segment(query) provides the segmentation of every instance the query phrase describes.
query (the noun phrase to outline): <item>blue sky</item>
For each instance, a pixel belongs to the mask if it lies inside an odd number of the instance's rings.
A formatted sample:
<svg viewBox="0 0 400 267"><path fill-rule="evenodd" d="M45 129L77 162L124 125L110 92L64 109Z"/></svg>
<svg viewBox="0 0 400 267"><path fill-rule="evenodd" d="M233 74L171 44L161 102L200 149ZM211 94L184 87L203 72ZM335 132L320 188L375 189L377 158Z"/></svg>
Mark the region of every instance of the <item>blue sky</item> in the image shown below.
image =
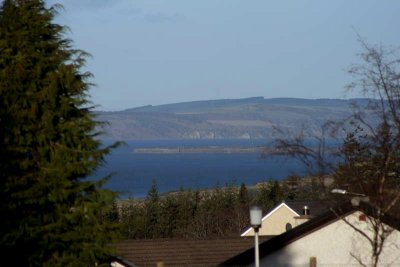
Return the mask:
<svg viewBox="0 0 400 267"><path fill-rule="evenodd" d="M360 62L356 55L361 49L356 32L369 43L400 47L400 1L340 0L281 0L277 1L261 0L97 0L50 0L49 4L57 2L63 5L64 9L57 18L57 22L68 26L71 30L70 36L76 47L85 50L94 56L88 60L87 69L95 75L93 82L98 85L90 90L91 100L102 110L118 110L145 105L154 105L187 101L258 96L271 97L332 98L347 98L359 95L346 93L344 87L352 78L345 72L351 64Z"/></svg>

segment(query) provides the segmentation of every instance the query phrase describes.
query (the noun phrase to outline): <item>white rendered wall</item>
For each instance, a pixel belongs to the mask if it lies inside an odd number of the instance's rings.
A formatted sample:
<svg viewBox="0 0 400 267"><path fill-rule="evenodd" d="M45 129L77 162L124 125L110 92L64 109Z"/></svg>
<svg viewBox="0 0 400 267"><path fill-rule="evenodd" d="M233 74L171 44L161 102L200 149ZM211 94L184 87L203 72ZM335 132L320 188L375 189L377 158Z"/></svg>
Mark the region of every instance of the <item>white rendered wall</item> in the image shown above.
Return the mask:
<svg viewBox="0 0 400 267"><path fill-rule="evenodd" d="M370 259L371 247L367 240L354 230L342 220L337 221L299 239L279 250L260 260L261 266L309 266L310 257L317 257L317 266L360 266L356 259L360 259L365 264L369 265ZM379 266L400 266L400 232L396 230L387 238ZM357 212L347 218L356 226L364 231L368 232L369 226L367 222L363 222L358 220L361 213Z"/></svg>

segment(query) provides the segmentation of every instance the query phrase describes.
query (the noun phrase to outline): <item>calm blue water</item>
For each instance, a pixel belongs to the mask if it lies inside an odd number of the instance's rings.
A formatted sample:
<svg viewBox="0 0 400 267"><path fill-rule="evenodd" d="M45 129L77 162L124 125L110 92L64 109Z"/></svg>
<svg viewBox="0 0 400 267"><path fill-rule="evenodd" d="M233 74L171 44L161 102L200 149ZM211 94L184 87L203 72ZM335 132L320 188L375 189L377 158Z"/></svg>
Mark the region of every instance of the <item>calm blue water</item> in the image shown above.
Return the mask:
<svg viewBox="0 0 400 267"><path fill-rule="evenodd" d="M214 146L253 146L268 145L265 140L165 140L161 141L128 141L126 145L115 150L106 158L107 164L98 170L95 177L102 177L111 172L115 173L104 187L122 192L121 198L132 197L145 197L151 185L152 180L156 180L158 188L161 193L186 188L196 189L209 188L234 183L239 184L243 182L248 185L271 179L281 179L291 174L303 174L303 169L299 163L291 159L276 158L268 159L263 159L260 154L145 154L133 153L134 148L145 147L191 147Z"/></svg>

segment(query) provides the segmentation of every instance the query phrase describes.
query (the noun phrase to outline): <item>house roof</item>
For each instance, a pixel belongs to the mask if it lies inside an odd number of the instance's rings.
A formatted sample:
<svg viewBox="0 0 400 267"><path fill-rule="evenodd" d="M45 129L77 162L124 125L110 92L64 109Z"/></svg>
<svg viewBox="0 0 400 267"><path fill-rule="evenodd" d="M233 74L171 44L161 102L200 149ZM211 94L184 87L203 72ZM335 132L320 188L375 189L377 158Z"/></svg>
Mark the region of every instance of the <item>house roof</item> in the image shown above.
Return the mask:
<svg viewBox="0 0 400 267"><path fill-rule="evenodd" d="M142 267L149 266L156 266L157 262L163 262L165 266L216 266L221 262L237 254L254 246L254 237L237 237L233 238L229 238L205 240L169 239L126 240L118 243L117 248L119 258L114 259L120 263L125 262L125 266L136 266ZM260 239L264 241L272 237L267 236ZM132 264L128 265L126 263Z"/></svg>
<svg viewBox="0 0 400 267"><path fill-rule="evenodd" d="M279 209L284 206L288 209L293 212L294 216L299 216L302 214L304 205L305 206L307 206L309 210L311 216L317 216L324 212L328 210L328 204L322 201L283 201L282 203L268 211L263 217L262 220L263 221L269 217L273 214ZM254 228L251 227L247 227L240 236L244 236Z"/></svg>
<svg viewBox="0 0 400 267"><path fill-rule="evenodd" d="M309 214L312 216L317 216L329 210L329 206L327 201L321 201L313 200L311 201L285 201L286 204L297 213L300 215L302 214L304 206L308 206Z"/></svg>
<svg viewBox="0 0 400 267"><path fill-rule="evenodd" d="M368 203L360 203L360 206L356 207L353 206L349 203L345 203L334 210L331 209L312 219L282 234L260 243L259 250L260 248L260 257L263 257L272 253L289 244L330 224L358 210L362 211L368 215L373 216L374 210ZM251 264L254 260L254 249L250 248L239 254L219 264L219 266L239 266ZM399 230L400 228L400 220L393 216L387 215L382 218L383 222L392 227Z"/></svg>

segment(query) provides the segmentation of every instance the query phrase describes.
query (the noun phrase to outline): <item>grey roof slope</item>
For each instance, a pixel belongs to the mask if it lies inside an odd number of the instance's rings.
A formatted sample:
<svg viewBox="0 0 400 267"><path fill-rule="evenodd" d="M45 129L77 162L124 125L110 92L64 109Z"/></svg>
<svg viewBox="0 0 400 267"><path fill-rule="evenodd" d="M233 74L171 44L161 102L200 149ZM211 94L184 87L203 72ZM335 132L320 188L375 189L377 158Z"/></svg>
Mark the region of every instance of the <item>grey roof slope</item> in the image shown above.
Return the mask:
<svg viewBox="0 0 400 267"><path fill-rule="evenodd" d="M286 204L295 211L299 214L301 215L304 206L307 206L311 215L313 216L317 216L329 210L329 205L330 203L326 201L318 201L314 200L310 201L289 201L291 200L283 202Z"/></svg>

